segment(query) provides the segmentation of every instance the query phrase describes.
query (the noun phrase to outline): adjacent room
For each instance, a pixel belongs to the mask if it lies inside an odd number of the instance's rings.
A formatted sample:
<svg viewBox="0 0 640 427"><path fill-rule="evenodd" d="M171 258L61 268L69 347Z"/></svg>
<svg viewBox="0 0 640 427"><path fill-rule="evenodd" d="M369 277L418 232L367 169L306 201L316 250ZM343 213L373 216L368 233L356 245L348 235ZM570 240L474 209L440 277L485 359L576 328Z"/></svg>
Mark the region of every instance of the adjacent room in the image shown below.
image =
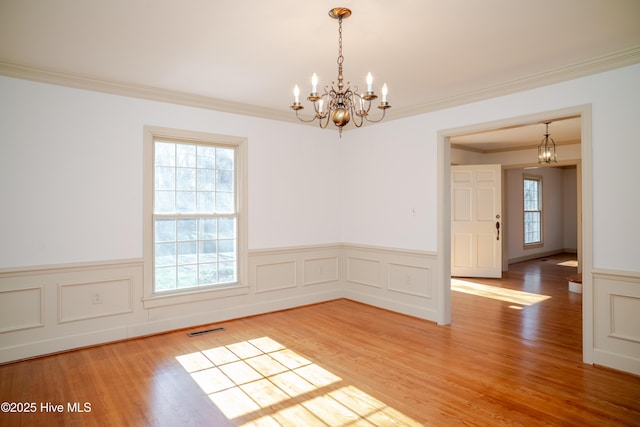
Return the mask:
<svg viewBox="0 0 640 427"><path fill-rule="evenodd" d="M152 1L0 0L0 425L321 425L637 425L640 418L640 287L638 160L640 156L640 3L629 0L387 2L350 0L341 4L293 1Z"/></svg>

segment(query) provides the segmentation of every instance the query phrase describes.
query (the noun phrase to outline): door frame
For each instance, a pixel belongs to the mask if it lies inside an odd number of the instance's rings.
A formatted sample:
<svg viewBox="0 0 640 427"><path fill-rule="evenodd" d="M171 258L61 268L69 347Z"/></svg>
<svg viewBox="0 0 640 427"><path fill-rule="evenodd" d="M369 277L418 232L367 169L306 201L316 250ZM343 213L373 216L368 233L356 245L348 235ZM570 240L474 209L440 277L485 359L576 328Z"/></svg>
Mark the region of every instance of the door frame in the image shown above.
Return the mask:
<svg viewBox="0 0 640 427"><path fill-rule="evenodd" d="M582 173L578 180L582 196L578 208L582 216L581 227L578 240L582 256L582 310L583 362L593 364L594 331L593 324L593 299L592 274L593 261L592 226L592 204L593 196L592 173L592 126L591 103L557 110L545 111L522 116L442 130L438 131L437 142L438 184L438 251L437 310L437 323L441 325L451 324L451 193L450 176L451 150L450 137L476 132L492 130L504 127L534 123L566 116L581 116L581 159Z"/></svg>

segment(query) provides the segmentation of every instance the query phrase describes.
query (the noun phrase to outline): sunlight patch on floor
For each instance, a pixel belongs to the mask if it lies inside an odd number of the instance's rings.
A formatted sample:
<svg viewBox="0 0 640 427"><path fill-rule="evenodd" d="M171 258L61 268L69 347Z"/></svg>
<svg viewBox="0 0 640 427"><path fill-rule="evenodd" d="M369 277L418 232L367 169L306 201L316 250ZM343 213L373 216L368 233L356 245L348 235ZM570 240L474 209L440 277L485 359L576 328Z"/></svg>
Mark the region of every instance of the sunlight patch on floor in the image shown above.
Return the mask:
<svg viewBox="0 0 640 427"><path fill-rule="evenodd" d="M352 385L346 383L339 377L268 337L254 339L183 355L177 356L176 359L224 415L236 425L249 426L265 425L284 426L317 426L395 425L418 426L417 422Z"/></svg>
<svg viewBox="0 0 640 427"><path fill-rule="evenodd" d="M576 260L566 260L568 261L560 262L556 265L571 267L578 267L578 261Z"/></svg>
<svg viewBox="0 0 640 427"><path fill-rule="evenodd" d="M452 278L451 279L451 289L455 291L485 297L507 302L528 306L530 306L551 298L550 296L509 289Z"/></svg>

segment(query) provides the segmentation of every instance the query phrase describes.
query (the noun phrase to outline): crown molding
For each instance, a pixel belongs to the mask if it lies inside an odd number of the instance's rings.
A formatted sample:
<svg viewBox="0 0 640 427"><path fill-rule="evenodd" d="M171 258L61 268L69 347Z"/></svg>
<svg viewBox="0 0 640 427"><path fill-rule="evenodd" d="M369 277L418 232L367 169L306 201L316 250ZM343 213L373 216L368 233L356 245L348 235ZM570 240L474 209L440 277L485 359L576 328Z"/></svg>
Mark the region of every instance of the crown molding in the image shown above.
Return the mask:
<svg viewBox="0 0 640 427"><path fill-rule="evenodd" d="M595 74L640 63L640 45L634 47L555 69L541 73L534 74L487 87L481 88L416 106L404 108L397 108L388 120L393 120L444 109L531 89Z"/></svg>
<svg viewBox="0 0 640 427"><path fill-rule="evenodd" d="M142 85L138 85L106 80L42 69L4 62L0 62L0 75L44 83L117 95L176 104L213 110L230 113L277 120L295 122L287 112L277 110L203 96Z"/></svg>
<svg viewBox="0 0 640 427"><path fill-rule="evenodd" d="M176 91L167 90L149 86L102 80L89 77L42 69L4 62L0 62L0 75L22 79L99 92L208 109L229 113L295 123L301 123L287 111L261 107ZM459 94L412 107L396 108L393 114L387 116L387 121L408 117L531 89L640 63L640 45L630 48L567 66Z"/></svg>

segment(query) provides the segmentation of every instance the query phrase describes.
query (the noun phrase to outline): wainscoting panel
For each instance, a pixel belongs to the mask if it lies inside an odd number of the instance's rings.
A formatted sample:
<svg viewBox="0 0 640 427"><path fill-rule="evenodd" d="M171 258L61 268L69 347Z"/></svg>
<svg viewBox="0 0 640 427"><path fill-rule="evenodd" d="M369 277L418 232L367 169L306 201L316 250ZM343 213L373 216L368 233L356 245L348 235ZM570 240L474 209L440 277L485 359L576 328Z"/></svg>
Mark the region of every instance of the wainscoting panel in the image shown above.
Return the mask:
<svg viewBox="0 0 640 427"><path fill-rule="evenodd" d="M411 265L388 263L388 289L392 291L413 295L425 298L432 298L432 276L430 268L420 267Z"/></svg>
<svg viewBox="0 0 640 427"><path fill-rule="evenodd" d="M381 287L381 279L380 275L381 267L381 262L379 259L371 258L368 259L363 257L347 256L347 280L354 283L379 288Z"/></svg>
<svg viewBox="0 0 640 427"><path fill-rule="evenodd" d="M265 264L260 264L255 266L255 292L258 293L297 287L297 274L296 276L297 265L296 261L287 261L285 262L281 262Z"/></svg>
<svg viewBox="0 0 640 427"><path fill-rule="evenodd" d="M41 286L28 288L0 290L0 333L16 331L44 326L44 318L43 290Z"/></svg>
<svg viewBox="0 0 640 427"><path fill-rule="evenodd" d="M124 339L178 329L223 322L229 319L243 317L341 298L347 298L406 314L431 320L435 319L434 283L437 256L431 253L353 245L336 244L254 250L248 253L248 276L242 294L217 298L196 298L186 303L145 307L143 303L144 283L144 263L142 259L109 261L68 265L58 265L0 270L0 363Z"/></svg>
<svg viewBox="0 0 640 427"><path fill-rule="evenodd" d="M339 274L340 257L342 252L341 245L321 245L317 246L280 248L249 251L249 269L250 283L254 288L256 294L274 291L295 290L296 295L305 294L309 292L323 292L322 288L328 289L337 285L340 279ZM316 289L303 290L304 286L311 286Z"/></svg>
<svg viewBox="0 0 640 427"><path fill-rule="evenodd" d="M333 256L331 257L317 258L304 260L304 286L333 282L337 282L339 279L339 256Z"/></svg>
<svg viewBox="0 0 640 427"><path fill-rule="evenodd" d="M128 338L127 325L144 321L145 314L142 310L142 260L123 260L117 261L21 268L0 271L0 363L46 354L99 343Z"/></svg>
<svg viewBox="0 0 640 427"><path fill-rule="evenodd" d="M594 362L600 364L618 369L622 369L640 375L640 273L600 271L593 273L594 305Z"/></svg>
<svg viewBox="0 0 640 427"><path fill-rule="evenodd" d="M112 280L82 283L60 283L58 288L59 292L59 309L58 314L60 323L70 322L133 312L133 277L126 277Z"/></svg>
<svg viewBox="0 0 640 427"><path fill-rule="evenodd" d="M437 257L434 253L357 245L345 245L346 270L345 274L347 282L345 289L348 298L368 304L433 321L437 321L433 278L437 277L435 273L437 269Z"/></svg>

